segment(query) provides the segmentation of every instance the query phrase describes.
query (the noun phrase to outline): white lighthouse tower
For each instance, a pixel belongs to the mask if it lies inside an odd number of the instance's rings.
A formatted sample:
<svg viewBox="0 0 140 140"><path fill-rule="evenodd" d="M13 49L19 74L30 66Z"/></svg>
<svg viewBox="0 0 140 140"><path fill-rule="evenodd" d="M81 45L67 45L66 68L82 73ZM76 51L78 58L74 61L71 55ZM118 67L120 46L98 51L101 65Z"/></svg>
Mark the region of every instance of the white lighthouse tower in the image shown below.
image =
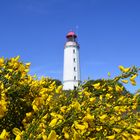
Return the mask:
<svg viewBox="0 0 140 140"><path fill-rule="evenodd" d="M67 41L65 44L64 49L64 62L63 79L63 89L66 90L70 90L68 89L72 90L79 86L80 80L80 70L79 53L79 47L80 49L79 45L76 40L77 36L74 32L70 32L66 35Z"/></svg>

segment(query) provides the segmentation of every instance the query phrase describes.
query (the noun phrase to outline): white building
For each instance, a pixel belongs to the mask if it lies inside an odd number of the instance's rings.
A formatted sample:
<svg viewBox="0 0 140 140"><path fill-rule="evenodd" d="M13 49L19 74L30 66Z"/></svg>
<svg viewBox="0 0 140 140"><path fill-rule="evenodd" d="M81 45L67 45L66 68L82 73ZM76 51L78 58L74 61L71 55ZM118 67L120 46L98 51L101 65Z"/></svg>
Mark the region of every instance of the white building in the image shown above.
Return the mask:
<svg viewBox="0 0 140 140"><path fill-rule="evenodd" d="M68 90L70 89L72 90L79 86L80 80L80 70L79 49L80 48L79 45L76 40L77 37L75 33L74 32L70 32L66 35L67 41L65 44L64 49L64 62L63 79L63 88L64 90Z"/></svg>

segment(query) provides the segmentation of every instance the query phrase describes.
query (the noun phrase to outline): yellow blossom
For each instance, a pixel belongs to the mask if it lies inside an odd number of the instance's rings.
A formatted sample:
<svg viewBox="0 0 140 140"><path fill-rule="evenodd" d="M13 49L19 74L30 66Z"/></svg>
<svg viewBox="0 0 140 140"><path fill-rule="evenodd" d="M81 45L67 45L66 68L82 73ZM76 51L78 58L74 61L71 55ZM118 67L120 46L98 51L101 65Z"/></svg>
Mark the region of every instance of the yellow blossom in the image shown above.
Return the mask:
<svg viewBox="0 0 140 140"><path fill-rule="evenodd" d="M76 130L73 129L74 133L72 140L80 140L80 136L79 135L76 131Z"/></svg>
<svg viewBox="0 0 140 140"><path fill-rule="evenodd" d="M92 94L89 92L85 91L84 94L84 95L88 97Z"/></svg>
<svg viewBox="0 0 140 140"><path fill-rule="evenodd" d="M56 118L52 120L49 125L50 127L54 127L56 124L58 120L57 118Z"/></svg>
<svg viewBox="0 0 140 140"><path fill-rule="evenodd" d="M21 134L21 131L17 128L13 128L12 133L13 131L13 134L17 136L17 135Z"/></svg>
<svg viewBox="0 0 140 140"><path fill-rule="evenodd" d="M63 106L59 109L64 113L67 107L65 106Z"/></svg>
<svg viewBox="0 0 140 140"><path fill-rule="evenodd" d="M108 99L112 98L112 95L108 93L106 95L107 100Z"/></svg>
<svg viewBox="0 0 140 140"><path fill-rule="evenodd" d="M76 120L74 123L76 129L83 130L87 128L87 125L78 124L78 122Z"/></svg>
<svg viewBox="0 0 140 140"><path fill-rule="evenodd" d="M67 139L69 139L69 135L67 131L68 131L68 127L64 127L62 131L64 133L64 137Z"/></svg>
<svg viewBox="0 0 140 140"><path fill-rule="evenodd" d="M127 84L128 82L128 80L120 80L124 83Z"/></svg>
<svg viewBox="0 0 140 140"><path fill-rule="evenodd" d="M99 117L101 122L104 122L107 117L107 114L105 114Z"/></svg>
<svg viewBox="0 0 140 140"><path fill-rule="evenodd" d="M121 65L120 64L119 68L122 72L126 73L130 71L130 68L125 68Z"/></svg>
<svg viewBox="0 0 140 140"><path fill-rule="evenodd" d="M13 72L13 69L8 69L9 72Z"/></svg>
<svg viewBox="0 0 140 140"><path fill-rule="evenodd" d="M83 120L88 121L90 121L94 119L94 115L92 115L88 113L83 119Z"/></svg>
<svg viewBox="0 0 140 140"><path fill-rule="evenodd" d="M21 140L21 136L19 135L17 135L15 139L16 140Z"/></svg>
<svg viewBox="0 0 140 140"><path fill-rule="evenodd" d="M64 137L67 139L69 139L69 134L66 132L64 132Z"/></svg>
<svg viewBox="0 0 140 140"><path fill-rule="evenodd" d="M91 97L90 100L90 102L94 103L96 101L96 97Z"/></svg>
<svg viewBox="0 0 140 140"><path fill-rule="evenodd" d="M48 140L57 140L57 136L55 131L53 130L52 129L48 137Z"/></svg>
<svg viewBox="0 0 140 140"><path fill-rule="evenodd" d="M6 140L9 135L8 131L7 133L5 129L4 128L0 135L0 140Z"/></svg>
<svg viewBox="0 0 140 140"><path fill-rule="evenodd" d="M95 83L97 84L93 84L93 87L96 89L100 89L101 88L100 83Z"/></svg>
<svg viewBox="0 0 140 140"><path fill-rule="evenodd" d="M135 110L137 108L137 104L133 104L135 105L132 105L132 109Z"/></svg>
<svg viewBox="0 0 140 140"><path fill-rule="evenodd" d="M96 130L99 131L103 129L103 127L101 126L96 126Z"/></svg>
<svg viewBox="0 0 140 140"><path fill-rule="evenodd" d="M137 122L136 125L138 127L140 127L140 122Z"/></svg>
<svg viewBox="0 0 140 140"><path fill-rule="evenodd" d="M100 94L99 98L102 102L103 96L104 95L101 95Z"/></svg>
<svg viewBox="0 0 140 140"><path fill-rule="evenodd" d="M27 69L23 70L27 73L29 72L29 69Z"/></svg>
<svg viewBox="0 0 140 140"><path fill-rule="evenodd" d="M123 86L120 87L119 85L115 85L115 88L117 92L122 92L123 90Z"/></svg>
<svg viewBox="0 0 140 140"><path fill-rule="evenodd" d="M134 140L140 140L140 135L133 134L130 136L132 136Z"/></svg>
<svg viewBox="0 0 140 140"><path fill-rule="evenodd" d="M29 67L31 64L32 63L26 63L25 65Z"/></svg>
<svg viewBox="0 0 140 140"><path fill-rule="evenodd" d="M52 95L49 95L47 99L47 102L50 102L52 98Z"/></svg>
<svg viewBox="0 0 140 140"><path fill-rule="evenodd" d="M61 85L57 87L56 92L58 95L62 90L63 86Z"/></svg>
<svg viewBox="0 0 140 140"><path fill-rule="evenodd" d="M118 133L120 133L122 130L118 128L113 128L114 131Z"/></svg>
<svg viewBox="0 0 140 140"><path fill-rule="evenodd" d="M137 74L133 75L130 79L130 81L136 80L134 79L139 75Z"/></svg>
<svg viewBox="0 0 140 140"><path fill-rule="evenodd" d="M46 115L44 115L42 119L47 119L48 115L47 113Z"/></svg>
<svg viewBox="0 0 140 140"><path fill-rule="evenodd" d="M110 140L115 140L115 134L113 135L105 137L108 138Z"/></svg>
<svg viewBox="0 0 140 140"><path fill-rule="evenodd" d="M108 86L108 91L112 91L114 89L110 86Z"/></svg>
<svg viewBox="0 0 140 140"><path fill-rule="evenodd" d="M6 79L10 79L12 77L8 74L6 74L5 77Z"/></svg>
<svg viewBox="0 0 140 140"><path fill-rule="evenodd" d="M120 109L120 107L119 106L115 106L114 109L117 113Z"/></svg>
<svg viewBox="0 0 140 140"><path fill-rule="evenodd" d="M20 58L19 54L18 56L13 59L14 61L18 61Z"/></svg>
<svg viewBox="0 0 140 140"><path fill-rule="evenodd" d="M130 79L131 84L135 86L136 84L135 78L139 75L138 74L134 74L136 75L133 75Z"/></svg>
<svg viewBox="0 0 140 140"><path fill-rule="evenodd" d="M136 86L136 81L135 80L131 80L130 83L134 86Z"/></svg>
<svg viewBox="0 0 140 140"><path fill-rule="evenodd" d="M47 136L44 134L42 134L42 139L44 140L48 140Z"/></svg>
<svg viewBox="0 0 140 140"><path fill-rule="evenodd" d="M122 135L128 138L129 136L130 138L130 134L126 131L125 131L121 133Z"/></svg>
<svg viewBox="0 0 140 140"><path fill-rule="evenodd" d="M32 106L34 111L37 112L38 111L38 107L35 105Z"/></svg>
<svg viewBox="0 0 140 140"><path fill-rule="evenodd" d="M125 96L120 96L118 100L119 101L123 101L125 98Z"/></svg>
<svg viewBox="0 0 140 140"><path fill-rule="evenodd" d="M140 134L140 129L134 128L132 128L132 130L139 134Z"/></svg>
<svg viewBox="0 0 140 140"><path fill-rule="evenodd" d="M30 112L26 113L27 118L28 117L31 117L32 116L32 112Z"/></svg>
<svg viewBox="0 0 140 140"><path fill-rule="evenodd" d="M79 106L81 106L77 100L75 103L74 101L72 107L76 108L75 109L80 111L81 109L81 107Z"/></svg>
<svg viewBox="0 0 140 140"><path fill-rule="evenodd" d="M0 67L4 65L4 58L0 58Z"/></svg>

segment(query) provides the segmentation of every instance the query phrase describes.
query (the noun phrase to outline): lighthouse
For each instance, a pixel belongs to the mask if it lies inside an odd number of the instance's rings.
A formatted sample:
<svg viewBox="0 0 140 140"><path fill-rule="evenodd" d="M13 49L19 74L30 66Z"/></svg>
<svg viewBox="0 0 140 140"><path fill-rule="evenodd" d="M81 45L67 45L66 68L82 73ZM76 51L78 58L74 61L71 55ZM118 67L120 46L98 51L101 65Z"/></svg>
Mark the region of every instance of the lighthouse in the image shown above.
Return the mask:
<svg viewBox="0 0 140 140"><path fill-rule="evenodd" d="M80 82L80 67L79 50L80 48L78 43L76 39L77 39L77 35L73 32L69 32L66 36L67 41L66 42L64 48L64 60L63 77L63 89L66 90L74 90L77 86L78 88L78 86Z"/></svg>

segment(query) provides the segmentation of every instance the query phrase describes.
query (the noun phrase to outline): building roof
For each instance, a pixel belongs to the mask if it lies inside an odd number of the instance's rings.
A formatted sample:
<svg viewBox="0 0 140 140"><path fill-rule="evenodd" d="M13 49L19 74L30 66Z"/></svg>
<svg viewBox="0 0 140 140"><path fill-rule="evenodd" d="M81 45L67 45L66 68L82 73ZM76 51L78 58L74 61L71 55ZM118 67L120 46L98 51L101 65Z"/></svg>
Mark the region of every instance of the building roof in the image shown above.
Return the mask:
<svg viewBox="0 0 140 140"><path fill-rule="evenodd" d="M70 32L66 35L67 39L68 37L72 37L73 36L75 38L78 36L73 32L72 31Z"/></svg>

